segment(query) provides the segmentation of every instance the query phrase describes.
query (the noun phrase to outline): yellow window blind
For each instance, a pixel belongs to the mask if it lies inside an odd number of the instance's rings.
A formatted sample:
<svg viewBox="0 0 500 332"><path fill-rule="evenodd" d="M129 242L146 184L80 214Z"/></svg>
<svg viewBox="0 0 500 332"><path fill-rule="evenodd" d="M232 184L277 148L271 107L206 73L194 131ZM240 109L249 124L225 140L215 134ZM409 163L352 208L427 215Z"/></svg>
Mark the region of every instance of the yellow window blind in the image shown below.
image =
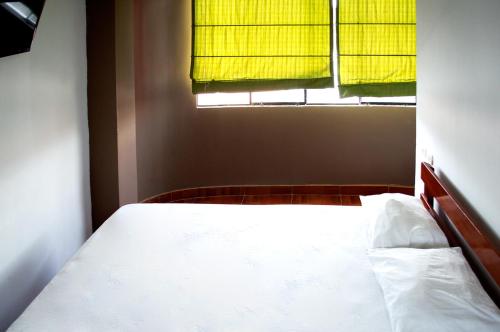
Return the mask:
<svg viewBox="0 0 500 332"><path fill-rule="evenodd" d="M416 92L416 0L338 0L337 16L339 83L341 97L358 96L373 96L377 97L392 96L414 96Z"/></svg>
<svg viewBox="0 0 500 332"><path fill-rule="evenodd" d="M193 0L193 33L191 75L194 93L224 91L249 91L275 89L324 87L333 86L331 53L332 37L332 13L330 0Z"/></svg>

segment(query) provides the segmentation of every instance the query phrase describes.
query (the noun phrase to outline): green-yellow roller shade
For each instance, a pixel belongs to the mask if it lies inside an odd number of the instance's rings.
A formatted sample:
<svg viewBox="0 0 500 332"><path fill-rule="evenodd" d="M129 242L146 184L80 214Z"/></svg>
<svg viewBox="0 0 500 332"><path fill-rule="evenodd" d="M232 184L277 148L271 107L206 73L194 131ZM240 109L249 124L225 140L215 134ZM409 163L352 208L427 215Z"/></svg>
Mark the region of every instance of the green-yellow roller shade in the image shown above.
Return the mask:
<svg viewBox="0 0 500 332"><path fill-rule="evenodd" d="M377 97L398 96L414 96L416 92L416 0L338 0L337 16L339 83L341 97L358 96L373 96Z"/></svg>
<svg viewBox="0 0 500 332"><path fill-rule="evenodd" d="M333 86L331 53L332 37L332 13L331 0L193 0L193 33L191 75L194 93L225 91L249 91L275 89L319 87Z"/></svg>

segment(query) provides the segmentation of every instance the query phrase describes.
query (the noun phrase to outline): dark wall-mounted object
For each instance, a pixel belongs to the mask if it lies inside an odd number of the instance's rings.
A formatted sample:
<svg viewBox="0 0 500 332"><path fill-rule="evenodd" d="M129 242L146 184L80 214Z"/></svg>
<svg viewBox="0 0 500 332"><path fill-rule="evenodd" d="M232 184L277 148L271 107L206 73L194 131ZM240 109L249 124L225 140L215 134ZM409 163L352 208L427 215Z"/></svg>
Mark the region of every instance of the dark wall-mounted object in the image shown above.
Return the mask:
<svg viewBox="0 0 500 332"><path fill-rule="evenodd" d="M30 51L31 46L45 2L45 0L25 0L21 1L0 1L0 58L11 55Z"/></svg>

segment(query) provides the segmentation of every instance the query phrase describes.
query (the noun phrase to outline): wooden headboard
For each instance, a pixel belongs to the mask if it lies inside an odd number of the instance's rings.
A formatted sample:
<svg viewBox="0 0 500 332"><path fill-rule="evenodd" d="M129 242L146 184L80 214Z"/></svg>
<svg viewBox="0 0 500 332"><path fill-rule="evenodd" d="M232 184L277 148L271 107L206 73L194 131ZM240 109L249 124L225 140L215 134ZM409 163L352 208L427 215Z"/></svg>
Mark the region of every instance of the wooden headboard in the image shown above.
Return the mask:
<svg viewBox="0 0 500 332"><path fill-rule="evenodd" d="M464 255L483 286L495 303L500 307L500 251L491 238L479 228L477 224L466 211L463 207L458 204L435 173L433 167L426 163L422 163L421 168L421 178L425 185L423 194L421 194L421 198L425 206L436 220L448 239L451 246L457 246L461 247Z"/></svg>

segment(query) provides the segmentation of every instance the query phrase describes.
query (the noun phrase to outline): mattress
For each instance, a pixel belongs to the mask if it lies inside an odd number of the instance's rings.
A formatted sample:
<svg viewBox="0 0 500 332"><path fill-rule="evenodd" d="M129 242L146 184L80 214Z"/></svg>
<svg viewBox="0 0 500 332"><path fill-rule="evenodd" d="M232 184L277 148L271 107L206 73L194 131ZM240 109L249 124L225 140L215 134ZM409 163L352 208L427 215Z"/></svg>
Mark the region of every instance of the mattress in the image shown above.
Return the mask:
<svg viewBox="0 0 500 332"><path fill-rule="evenodd" d="M56 276L11 327L10 331L294 331L345 331L354 332L391 330L382 292L371 269L366 252L366 227L361 207L290 205L251 206L243 205L167 204L135 204L122 207L103 224Z"/></svg>

